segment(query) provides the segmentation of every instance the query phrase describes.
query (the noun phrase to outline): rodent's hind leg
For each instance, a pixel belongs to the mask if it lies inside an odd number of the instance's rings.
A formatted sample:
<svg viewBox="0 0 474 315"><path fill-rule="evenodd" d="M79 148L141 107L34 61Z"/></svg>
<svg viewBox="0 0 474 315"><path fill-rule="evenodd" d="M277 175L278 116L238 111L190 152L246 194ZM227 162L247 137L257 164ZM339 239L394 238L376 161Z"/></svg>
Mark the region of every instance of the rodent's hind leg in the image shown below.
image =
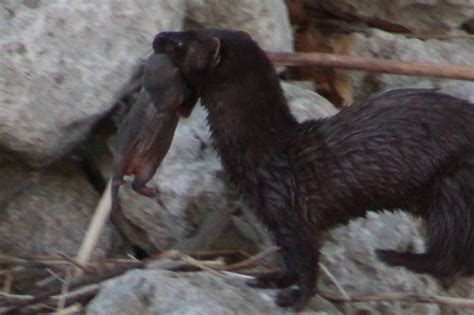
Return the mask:
<svg viewBox="0 0 474 315"><path fill-rule="evenodd" d="M120 176L114 176L112 179L112 185L115 186L120 186L124 184L125 182L125 178L124 180L123 176L119 175Z"/></svg>
<svg viewBox="0 0 474 315"><path fill-rule="evenodd" d="M131 186L133 190L142 195L148 197L153 198L159 194L159 190L153 187L147 186L147 184L154 174L157 168L154 168L152 163L146 163L136 172L134 180Z"/></svg>
<svg viewBox="0 0 474 315"><path fill-rule="evenodd" d="M134 181L132 184L132 189L141 195L151 198L155 197L159 194L159 190L157 188L146 186L136 186Z"/></svg>
<svg viewBox="0 0 474 315"><path fill-rule="evenodd" d="M148 178L144 179L136 175L134 180L131 185L132 189L136 192L142 195L147 197L152 198L159 194L159 190L156 188L150 187L146 185L148 181Z"/></svg>

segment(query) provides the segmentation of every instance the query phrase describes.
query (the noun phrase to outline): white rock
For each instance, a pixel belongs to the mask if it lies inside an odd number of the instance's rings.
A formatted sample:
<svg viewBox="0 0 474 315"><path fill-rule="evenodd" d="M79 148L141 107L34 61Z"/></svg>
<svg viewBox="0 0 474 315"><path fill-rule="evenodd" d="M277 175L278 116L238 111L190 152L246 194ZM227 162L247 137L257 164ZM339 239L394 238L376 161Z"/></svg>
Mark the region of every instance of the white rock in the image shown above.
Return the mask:
<svg viewBox="0 0 474 315"><path fill-rule="evenodd" d="M76 1L25 1L7 0L0 3L0 56L0 146L17 153L33 165L42 165L58 158L66 153L79 141L83 139L94 123L110 109L115 94L130 76L134 64L151 50L151 42L155 33L161 30L180 30L183 24L183 0L136 0L124 1L106 0L97 2L92 0Z"/></svg>
<svg viewBox="0 0 474 315"><path fill-rule="evenodd" d="M263 1L255 0L187 0L186 15L186 29L201 28L219 28L240 30L248 32L264 49L278 51L293 51L293 35L286 6L283 0L267 0Z"/></svg>
<svg viewBox="0 0 474 315"><path fill-rule="evenodd" d="M322 7L336 16L351 18L357 17L359 21L367 21L376 27L379 25L392 28L396 26L399 32L410 32L418 34L434 35L463 33L458 30L460 25L474 14L474 8L472 5L472 0L449 0L445 1L431 0L380 0L376 1L370 0L341 0L337 1L325 0L306 0L304 1L316 7ZM467 5L469 1L471 5Z"/></svg>
<svg viewBox="0 0 474 315"><path fill-rule="evenodd" d="M362 57L370 57L383 58L408 62L423 62L441 64L469 65L474 67L474 40L455 40L448 42L437 40L421 40L388 33L374 29L369 36L358 34L354 35L354 46L350 54ZM363 99L374 93L395 88L440 88L444 92L474 102L474 83L469 81L423 78L412 76L405 76L389 74L377 74L353 71L349 73L351 79L354 86L355 99Z"/></svg>
<svg viewBox="0 0 474 315"><path fill-rule="evenodd" d="M273 301L274 290L256 290L243 285L237 286L227 284L223 278L206 273L176 273L164 271L148 270L135 270L107 282L100 292L87 307L86 314L93 315L121 314L126 315L139 314L143 315L160 314L288 314L293 312L277 307ZM316 297L310 306L311 314L320 315L334 315L341 314L329 303Z"/></svg>
<svg viewBox="0 0 474 315"><path fill-rule="evenodd" d="M400 292L408 294L429 295L448 295L441 287L435 279L427 275L416 274L404 268L388 266L379 260L375 254L375 249L391 249L399 251L424 252L424 240L420 232L420 220L416 220L410 215L400 212L383 212L379 213L369 212L366 217L353 220L347 225L341 226L330 232L322 250L321 260L338 282L351 296L371 295L378 295L386 293ZM440 314L440 309L438 305L403 303L358 303L347 305L345 311L351 314L355 314L363 310L368 310L370 314L386 314L392 312L396 314ZM331 292L337 292L337 289L332 282L324 273L320 272L319 288Z"/></svg>
<svg viewBox="0 0 474 315"><path fill-rule="evenodd" d="M40 170L34 170L18 163L2 163L0 170L0 203L2 207L2 218L0 222L0 246L2 253L17 256L40 256L55 255L59 253L76 256L98 201L100 197L81 170L79 164L62 162ZM113 226L107 225L102 234L93 256L105 256L118 254L115 250L119 241L119 235Z"/></svg>

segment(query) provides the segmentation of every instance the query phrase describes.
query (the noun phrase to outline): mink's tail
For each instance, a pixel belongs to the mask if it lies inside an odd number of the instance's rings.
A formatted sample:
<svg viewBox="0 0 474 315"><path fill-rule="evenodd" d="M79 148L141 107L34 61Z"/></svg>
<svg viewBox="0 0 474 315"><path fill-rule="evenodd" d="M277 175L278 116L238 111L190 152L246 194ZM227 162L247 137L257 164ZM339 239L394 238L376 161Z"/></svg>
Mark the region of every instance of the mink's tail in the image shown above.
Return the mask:
<svg viewBox="0 0 474 315"><path fill-rule="evenodd" d="M446 277L458 275L474 275L474 151L467 151L452 166L451 170L438 179L433 187L433 201L429 210L427 219L428 227L427 252L422 254L403 252L398 252L390 250L378 250L377 254L380 259L393 266L402 266L419 273L428 273L440 277Z"/></svg>

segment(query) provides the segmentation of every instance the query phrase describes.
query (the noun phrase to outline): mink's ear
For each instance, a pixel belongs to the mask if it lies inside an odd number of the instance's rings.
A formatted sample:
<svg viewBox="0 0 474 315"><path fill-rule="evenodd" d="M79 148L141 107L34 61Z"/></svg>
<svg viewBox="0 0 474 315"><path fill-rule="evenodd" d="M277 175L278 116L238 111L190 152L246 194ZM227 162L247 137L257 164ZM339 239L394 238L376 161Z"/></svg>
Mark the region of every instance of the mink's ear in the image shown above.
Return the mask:
<svg viewBox="0 0 474 315"><path fill-rule="evenodd" d="M192 52L196 55L191 57L194 59L195 67L198 69L207 69L216 67L219 63L220 59L221 47L221 43L219 39L214 37L205 42L198 45L201 46Z"/></svg>
<svg viewBox="0 0 474 315"><path fill-rule="evenodd" d="M238 31L238 33L241 37L242 39L251 40L252 40L252 38L248 32L244 31Z"/></svg>
<svg viewBox="0 0 474 315"><path fill-rule="evenodd" d="M213 57L211 63L211 67L215 67L219 64L221 57L220 51L221 45L221 43L219 39L215 37L214 36L211 40L214 52Z"/></svg>

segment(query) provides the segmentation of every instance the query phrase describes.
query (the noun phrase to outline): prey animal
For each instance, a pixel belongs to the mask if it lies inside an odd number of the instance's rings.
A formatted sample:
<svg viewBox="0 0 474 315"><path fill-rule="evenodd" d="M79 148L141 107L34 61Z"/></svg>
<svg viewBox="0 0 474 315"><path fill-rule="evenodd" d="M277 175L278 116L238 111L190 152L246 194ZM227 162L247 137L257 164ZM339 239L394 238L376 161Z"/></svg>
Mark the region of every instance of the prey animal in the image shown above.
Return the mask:
<svg viewBox="0 0 474 315"><path fill-rule="evenodd" d="M464 100L425 89L404 89L387 92L351 106L328 118L298 123L292 115L284 96L276 73L266 55L247 33L222 30L203 30L183 32L162 32L155 37L153 46L156 53L166 54L181 72L187 83L201 98L202 105L206 108L214 146L222 161L225 172L246 199L257 216L274 235L284 260L280 273L251 280L250 285L262 288L283 288L276 296L276 304L302 309L316 291L319 255L326 231L336 225L364 215L368 210L401 208L425 219L428 228L427 250L423 253L401 252L385 249L377 252L379 258L391 266L402 266L415 272L441 276L474 274L474 105Z"/></svg>
<svg viewBox="0 0 474 315"><path fill-rule="evenodd" d="M166 55L160 54L153 54L145 63L142 80L144 89L118 129L116 145L116 155L114 163L112 186L112 208L114 208L117 201L118 189L124 182L123 175L135 175L131 188L138 193L151 198L158 193L157 189L146 185L152 177L168 151L172 141L179 118L179 114L187 116L197 100L191 89L187 88L178 68L172 63Z"/></svg>

